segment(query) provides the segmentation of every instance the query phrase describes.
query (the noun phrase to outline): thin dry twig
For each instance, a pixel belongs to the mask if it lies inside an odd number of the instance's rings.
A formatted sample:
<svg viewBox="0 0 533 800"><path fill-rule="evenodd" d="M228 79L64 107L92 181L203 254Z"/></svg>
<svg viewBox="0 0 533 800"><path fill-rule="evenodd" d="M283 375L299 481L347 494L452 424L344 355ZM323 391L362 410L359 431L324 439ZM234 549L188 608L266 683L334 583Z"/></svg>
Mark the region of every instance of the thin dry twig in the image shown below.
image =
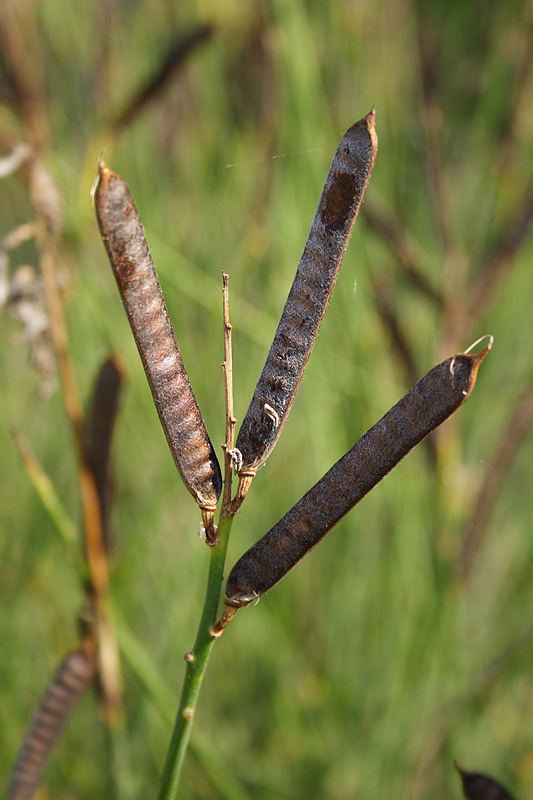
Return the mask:
<svg viewBox="0 0 533 800"><path fill-rule="evenodd" d="M50 329L62 382L67 414L74 438L78 457L78 474L82 503L87 560L95 614L95 633L98 644L98 664L105 717L110 721L120 716L122 707L122 686L118 664L118 649L107 620L106 599L109 581L108 567L103 538L101 511L96 483L87 459L84 416L70 357L68 339L56 266L59 243L63 228L62 198L52 177L38 154L45 152L49 138L49 106L44 79L45 71L38 68L40 40L24 5L12 2L7 4L0 20L0 42L5 70L11 91L11 103L23 119L27 129L31 154L26 159L31 200L35 215L35 237L50 322Z"/></svg>
<svg viewBox="0 0 533 800"><path fill-rule="evenodd" d="M36 237L53 341L62 382L67 414L73 433L78 454L78 474L83 510L86 552L94 610L95 633L98 644L98 668L106 719L110 722L122 716L122 685L117 644L108 620L107 601L109 586L109 570L105 546L102 515L96 480L89 463L87 451L84 415L71 360L62 302L55 269L59 239L61 231L60 198L52 178L41 163L34 159L30 173L30 188L36 216Z"/></svg>
<svg viewBox="0 0 533 800"><path fill-rule="evenodd" d="M232 510L231 498L232 478L234 464L233 455L235 440L235 431L237 420L234 415L233 388L232 341L232 327L229 316L229 275L222 271L223 289L223 314L224 336L224 360L223 364L225 391L226 423L226 438L223 447L225 458L225 468L223 492L222 514L230 515L236 512Z"/></svg>

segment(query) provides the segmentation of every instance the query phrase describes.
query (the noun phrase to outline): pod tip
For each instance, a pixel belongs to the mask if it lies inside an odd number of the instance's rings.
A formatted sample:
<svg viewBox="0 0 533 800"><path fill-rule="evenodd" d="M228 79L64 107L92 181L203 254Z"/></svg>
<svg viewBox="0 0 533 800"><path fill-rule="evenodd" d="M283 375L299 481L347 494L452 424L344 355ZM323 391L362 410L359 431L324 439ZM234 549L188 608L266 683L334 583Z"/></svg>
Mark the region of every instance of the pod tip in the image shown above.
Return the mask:
<svg viewBox="0 0 533 800"><path fill-rule="evenodd" d="M464 351L463 356L468 354L483 341L488 338L488 342L484 349L478 354L483 357L491 350L494 342L494 336L491 334L486 334L479 338L473 343Z"/></svg>
<svg viewBox="0 0 533 800"><path fill-rule="evenodd" d="M92 184L90 192L91 208L95 211L95 196L98 189L99 184L101 180L103 173L108 170L103 158L105 151L105 147L101 152L98 159L98 169L95 177Z"/></svg>
<svg viewBox="0 0 533 800"><path fill-rule="evenodd" d="M473 343L462 353L452 358L449 367L452 377L454 374L454 366L457 359L467 356L470 365L469 382L468 388L463 391L465 398L470 394L475 384L480 365L492 347L494 342L494 337L490 333L479 338ZM470 352L486 339L488 339L486 346L478 353Z"/></svg>
<svg viewBox="0 0 533 800"><path fill-rule="evenodd" d="M473 359L475 372L477 374L479 366L493 346L494 340L494 336L491 334L486 334L478 339L467 348L463 355L467 355L483 341L488 340L484 348L478 353L471 354L471 358Z"/></svg>

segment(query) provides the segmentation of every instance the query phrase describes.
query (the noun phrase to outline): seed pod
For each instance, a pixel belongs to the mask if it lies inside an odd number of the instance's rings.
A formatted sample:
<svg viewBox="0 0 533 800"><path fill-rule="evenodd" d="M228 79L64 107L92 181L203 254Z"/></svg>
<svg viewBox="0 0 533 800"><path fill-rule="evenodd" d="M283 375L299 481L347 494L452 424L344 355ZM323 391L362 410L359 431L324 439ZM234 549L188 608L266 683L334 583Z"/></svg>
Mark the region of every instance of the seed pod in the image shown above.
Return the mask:
<svg viewBox="0 0 533 800"><path fill-rule="evenodd" d="M333 159L303 253L269 353L238 435L236 446L242 455L242 465L239 471L242 497L256 471L265 461L271 452L280 434L290 409L332 293L353 226L372 172L377 151L377 137L374 124L375 114L373 108L369 114L350 128L343 137Z"/></svg>
<svg viewBox="0 0 533 800"><path fill-rule="evenodd" d="M490 776L482 773L470 772L463 769L455 762L455 766L460 776L465 797L469 800L514 800L511 794L498 782Z"/></svg>
<svg viewBox="0 0 533 800"><path fill-rule="evenodd" d="M480 364L492 346L491 336L488 345L477 355L460 354L448 359L435 367L424 377L355 444L287 513L280 521L240 558L229 575L226 590L226 606L243 607L266 592L276 583L331 530L334 525L350 510L420 441L459 408L473 389Z"/></svg>
<svg viewBox="0 0 533 800"><path fill-rule="evenodd" d="M94 386L86 430L86 442L87 460L94 477L100 503L104 541L107 551L110 547L110 528L109 524L114 492L114 482L110 454L112 440L118 408L119 397L124 379L124 373L119 359L113 355L102 364Z"/></svg>
<svg viewBox="0 0 533 800"><path fill-rule="evenodd" d="M99 177L95 192L95 208L101 233L143 364L162 426L176 465L185 485L201 509L208 543L216 543L213 516L222 485L220 468L189 381L179 350L145 237L140 217L126 182L118 175L107 168L101 159L99 166Z"/></svg>
<svg viewBox="0 0 533 800"><path fill-rule="evenodd" d="M82 647L69 653L60 666L38 709L27 736L19 753L7 794L7 800L31 800L40 781L47 760L62 729L80 696L92 683L96 674L95 662Z"/></svg>

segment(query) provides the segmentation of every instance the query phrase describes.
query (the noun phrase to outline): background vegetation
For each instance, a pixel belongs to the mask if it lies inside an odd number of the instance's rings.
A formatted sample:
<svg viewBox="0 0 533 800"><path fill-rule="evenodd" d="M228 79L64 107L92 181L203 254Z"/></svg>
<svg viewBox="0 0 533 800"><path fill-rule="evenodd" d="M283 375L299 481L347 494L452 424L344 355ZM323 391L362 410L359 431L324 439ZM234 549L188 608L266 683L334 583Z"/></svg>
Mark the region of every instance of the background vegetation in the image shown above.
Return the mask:
<svg viewBox="0 0 533 800"><path fill-rule="evenodd" d="M83 396L88 398L97 368L111 350L119 353L128 375L114 446L116 481L112 589L123 622L152 661L170 693L146 690L127 647L123 664L133 797L155 797L184 669L183 655L192 644L203 596L209 553L196 537L200 517L173 467L98 233L88 195L102 146L109 165L125 177L136 199L196 396L216 447L224 438L220 270L230 273L237 417L242 420L286 298L333 152L344 130L375 104L380 148L362 217L358 221L328 313L283 436L234 523L228 567L411 386L413 377L487 332L495 335L495 347L483 365L474 395L430 447L420 447L257 607L241 611L214 649L185 769L183 798L257 798L459 798L461 790L451 762L491 772L522 797L533 783L533 625L532 449L531 420L533 251L527 231L531 215L533 10L530 2L370 0L237 2L148 0L83 3L26 1L4 3L0 27L2 52L0 140L5 156L17 142L37 142L65 202L60 255L72 358ZM76 643L82 590L53 523L35 493L9 431L10 423L22 429L76 525L81 525L74 449L57 380L47 393L12 301L0 315L0 592L0 686L0 783L6 781L35 704L60 660ZM41 798L111 797L107 742L93 691L81 701L47 769ZM151 100L120 126L116 121L159 68L173 44L201 23L212 30ZM0 183L1 237L33 216L22 169ZM31 240L9 254L9 275L39 259ZM464 568L464 545L474 524L479 535L468 572Z"/></svg>

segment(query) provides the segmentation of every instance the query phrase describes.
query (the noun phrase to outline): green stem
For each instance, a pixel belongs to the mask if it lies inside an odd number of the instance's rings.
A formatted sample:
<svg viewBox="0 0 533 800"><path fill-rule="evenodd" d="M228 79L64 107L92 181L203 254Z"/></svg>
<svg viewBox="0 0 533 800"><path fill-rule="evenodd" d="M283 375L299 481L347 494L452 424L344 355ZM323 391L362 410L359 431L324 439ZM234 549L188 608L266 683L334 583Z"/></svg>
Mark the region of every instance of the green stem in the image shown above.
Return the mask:
<svg viewBox="0 0 533 800"><path fill-rule="evenodd" d="M179 707L171 740L163 769L157 800L176 800L182 768L195 715L200 690L207 664L215 639L211 632L216 621L222 585L226 554L233 517L222 516L218 528L219 546L211 548L211 559L204 606L193 650L188 654L185 678Z"/></svg>

